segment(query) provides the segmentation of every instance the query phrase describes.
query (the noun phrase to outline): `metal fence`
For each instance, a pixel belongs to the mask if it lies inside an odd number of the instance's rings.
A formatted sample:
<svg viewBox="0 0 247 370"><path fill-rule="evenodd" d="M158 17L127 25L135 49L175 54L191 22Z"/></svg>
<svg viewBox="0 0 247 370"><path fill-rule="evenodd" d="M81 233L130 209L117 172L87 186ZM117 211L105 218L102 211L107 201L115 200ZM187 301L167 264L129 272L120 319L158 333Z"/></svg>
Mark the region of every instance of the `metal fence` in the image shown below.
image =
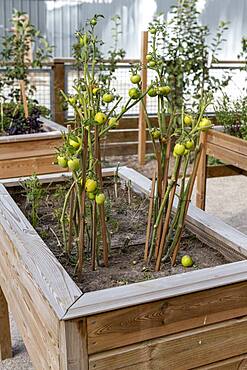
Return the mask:
<svg viewBox="0 0 247 370"><path fill-rule="evenodd" d="M35 85L36 89L34 96L40 104L44 105L51 110L53 119L56 119L56 113L63 108L58 108L59 101L58 97L60 89L63 89L66 93L73 94L73 88L74 82L80 75L72 59L56 60L43 69L30 69L29 75L31 84ZM221 62L217 64L214 64L210 70L210 75L221 79L225 73L231 73L231 79L228 85L224 88L224 92L233 99L236 99L243 94L243 92L246 87L247 72L242 71L243 63L237 62ZM126 61L118 64L113 78L112 86L120 96L123 96L123 102L128 99L128 91L133 85L130 81L130 71L131 61ZM147 97L147 109L149 114L155 115L157 111L157 99ZM137 103L128 113L128 115L137 116L139 112L139 106ZM154 78L155 72L148 70L148 85ZM74 114L70 108L69 111L64 114L65 117L70 117ZM214 96L216 100L222 96L220 92ZM4 72L4 68L0 68L0 77ZM58 65L60 69L58 74L55 72ZM209 107L209 111L213 111L213 106ZM5 89L4 94L8 94L8 89Z"/></svg>
<svg viewBox="0 0 247 370"><path fill-rule="evenodd" d="M45 106L52 111L53 103L53 73L51 68L47 67L42 69L29 69L29 77L30 85L36 86L35 87L33 98L37 100L40 104ZM3 95L7 97L10 92L10 88L4 87L3 91ZM0 68L0 79L5 72L4 68ZM18 80L14 84L15 87L18 87Z"/></svg>

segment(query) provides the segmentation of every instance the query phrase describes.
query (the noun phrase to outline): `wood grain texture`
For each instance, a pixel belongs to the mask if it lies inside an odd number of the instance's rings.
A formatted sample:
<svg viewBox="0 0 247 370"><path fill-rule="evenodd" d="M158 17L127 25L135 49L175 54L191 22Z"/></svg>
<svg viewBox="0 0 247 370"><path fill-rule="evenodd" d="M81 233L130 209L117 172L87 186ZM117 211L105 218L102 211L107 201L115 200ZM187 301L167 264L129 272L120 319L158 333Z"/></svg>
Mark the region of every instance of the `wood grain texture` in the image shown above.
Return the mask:
<svg viewBox="0 0 247 370"><path fill-rule="evenodd" d="M18 266L22 267L31 285L34 285L49 303L59 318L63 316L69 306L81 295L81 291L72 280L27 220L2 184L0 184L0 231L1 239L5 240L5 244L0 246L3 254L8 252L8 246L13 249L15 254L18 258ZM5 246L6 250L2 247ZM2 262L4 263L4 258Z"/></svg>
<svg viewBox="0 0 247 370"><path fill-rule="evenodd" d="M0 288L0 361L4 360L8 358L12 357L11 339L9 318L8 305L1 287Z"/></svg>
<svg viewBox="0 0 247 370"><path fill-rule="evenodd" d="M197 370L247 370L247 352L246 354L238 356L235 356L226 360L221 361L208 365L207 365L197 368Z"/></svg>
<svg viewBox="0 0 247 370"><path fill-rule="evenodd" d="M207 142L229 150L233 152L234 152L247 156L247 144L246 140L241 139L223 132L220 132L216 130L212 129L208 131L208 133Z"/></svg>
<svg viewBox="0 0 247 370"><path fill-rule="evenodd" d="M209 325L204 328L200 328L161 338L144 342L140 344L128 346L122 348L100 353L89 357L89 369L100 370L134 369L139 370L155 370L159 369L166 370L183 370L195 368L231 357L246 353L247 349L246 333L247 331L247 317L237 320L231 320L217 324Z"/></svg>
<svg viewBox="0 0 247 370"><path fill-rule="evenodd" d="M213 267L181 274L133 284L126 286L104 289L103 294L102 291L98 291L86 293L75 302L69 309L64 318L65 320L83 316L87 316L104 312L110 311L135 305L142 304L168 298L205 290L239 282L246 281L247 261L241 261L225 265Z"/></svg>
<svg viewBox="0 0 247 370"><path fill-rule="evenodd" d="M54 164L55 157L53 153L49 155L45 155L34 157L30 157L0 161L0 179L5 179L22 176L30 176L34 173L39 174L44 174L58 172L64 172L64 168L58 167L60 166Z"/></svg>
<svg viewBox="0 0 247 370"><path fill-rule="evenodd" d="M246 155L232 151L231 149L227 149L214 144L208 143L207 144L207 154L221 160L226 163L229 164L233 165L246 171L247 170Z"/></svg>
<svg viewBox="0 0 247 370"><path fill-rule="evenodd" d="M88 365L87 342L87 332L86 321L87 320L83 319L78 321L61 321L60 326L60 365L59 370L88 370Z"/></svg>
<svg viewBox="0 0 247 370"><path fill-rule="evenodd" d="M230 319L247 315L247 282L227 286L163 300L156 302L129 307L125 309L113 311L88 317L87 321L88 333L88 350L89 354L97 353L111 349L121 347L174 333L223 321Z"/></svg>

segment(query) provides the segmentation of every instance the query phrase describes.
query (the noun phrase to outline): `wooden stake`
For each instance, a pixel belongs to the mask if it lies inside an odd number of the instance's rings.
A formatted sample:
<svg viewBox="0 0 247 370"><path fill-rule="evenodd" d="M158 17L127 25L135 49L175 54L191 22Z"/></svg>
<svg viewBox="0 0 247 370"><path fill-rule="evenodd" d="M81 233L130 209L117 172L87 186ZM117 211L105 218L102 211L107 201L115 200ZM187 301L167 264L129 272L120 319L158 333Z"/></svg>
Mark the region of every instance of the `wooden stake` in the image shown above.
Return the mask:
<svg viewBox="0 0 247 370"><path fill-rule="evenodd" d="M104 204L102 205L98 205L100 220L102 234L103 248L103 254L104 264L107 268L108 264L108 249L107 230L105 218L105 211ZM96 125L95 130L95 157L97 161L96 166L96 172L100 185L101 190L103 190L102 170L101 165L100 145L99 141L98 128Z"/></svg>
<svg viewBox="0 0 247 370"><path fill-rule="evenodd" d="M84 258L85 236L85 207L86 197L85 184L86 174L87 164L88 144L88 140L87 131L88 130L84 129L83 142L82 163L82 190L81 199L80 220L79 239L78 260L78 265L77 267L79 280L81 279L81 275L83 266Z"/></svg>
<svg viewBox="0 0 247 370"><path fill-rule="evenodd" d="M92 216L92 244L91 261L92 269L94 272L96 265L96 245L97 227L97 222L96 207L96 203L94 199L93 203Z"/></svg>
<svg viewBox="0 0 247 370"><path fill-rule="evenodd" d="M159 193L162 193L162 200L166 191L168 180L169 163L171 147L171 142L170 137L167 143L165 158L165 164L163 178L162 180L162 178L161 157L159 153L159 163L158 161L159 174L158 187ZM157 232L156 242L155 251L155 258L159 257L158 256L160 245L162 233L162 222L160 222Z"/></svg>
<svg viewBox="0 0 247 370"><path fill-rule="evenodd" d="M201 157L198 169L197 183L196 200L196 206L201 209L205 211L206 197L206 191L207 171L207 154L206 156L207 148L207 131L201 131L200 136L200 142L202 146L202 150Z"/></svg>
<svg viewBox="0 0 247 370"><path fill-rule="evenodd" d="M163 229L160 243L158 251L158 254L156 262L155 271L159 271L160 269L161 261L163 253L165 243L167 234L169 227L171 213L175 195L176 191L177 183L179 175L180 170L181 160L180 162L177 173L176 174L175 182L171 191L165 217Z"/></svg>
<svg viewBox="0 0 247 370"><path fill-rule="evenodd" d="M152 179L152 183L151 188L149 205L148 216L146 234L146 238L144 256L144 260L146 263L148 258L149 242L151 229L152 221L152 217L154 201L154 197L156 178L156 170L154 170Z"/></svg>
<svg viewBox="0 0 247 370"><path fill-rule="evenodd" d="M177 254L180 246L180 242L185 221L186 216L188 211L189 205L191 198L193 190L196 177L197 176L198 168L202 152L202 150L203 144L201 143L199 147L198 153L195 161L194 164L193 170L191 175L189 188L186 199L186 202L184 214L182 222L181 227L179 238L177 242L173 253L172 260L172 265L174 265L176 261Z"/></svg>
<svg viewBox="0 0 247 370"><path fill-rule="evenodd" d="M140 165L144 165L145 163L146 147L146 121L144 109L142 103L140 103L139 123L138 140L138 161ZM143 31L141 37L141 59L142 69L141 73L142 79L142 91L144 92L147 88L147 67L146 56L148 52L148 33L147 31ZM143 102L143 104L146 104L146 97L144 97Z"/></svg>
<svg viewBox="0 0 247 370"><path fill-rule="evenodd" d="M19 81L21 94L24 110L25 118L28 118L29 117L28 106L26 94L25 87L25 81L23 80L21 80Z"/></svg>
<svg viewBox="0 0 247 370"><path fill-rule="evenodd" d="M69 225L68 238L67 249L67 253L70 254L72 249L73 233L73 219L75 204L75 198L76 200L75 193L75 189L73 189L71 193L70 200L69 221Z"/></svg>
<svg viewBox="0 0 247 370"><path fill-rule="evenodd" d="M0 361L13 357L12 356L11 339L9 318L8 305L1 287L0 288Z"/></svg>

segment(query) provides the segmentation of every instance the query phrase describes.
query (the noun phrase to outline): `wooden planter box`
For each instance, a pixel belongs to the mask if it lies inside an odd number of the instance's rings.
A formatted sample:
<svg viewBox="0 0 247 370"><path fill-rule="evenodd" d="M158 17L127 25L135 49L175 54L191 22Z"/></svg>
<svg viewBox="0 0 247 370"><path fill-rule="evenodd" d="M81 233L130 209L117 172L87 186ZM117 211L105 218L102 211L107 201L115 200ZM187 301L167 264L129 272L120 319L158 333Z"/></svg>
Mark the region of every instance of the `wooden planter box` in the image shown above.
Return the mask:
<svg viewBox="0 0 247 370"><path fill-rule="evenodd" d="M234 262L237 258L243 261L144 282L113 288L83 294L56 259L42 240L31 226L5 188L0 184L0 355L5 358L11 355L7 302L13 314L34 366L38 370L100 370L130 369L141 370L230 369L244 369L247 365L247 260L247 237L218 219L191 205L187 219L187 225L202 240L219 249ZM134 189L148 194L150 190L150 180L127 167L119 168L119 177L130 180ZM43 176L41 180L51 182L51 176ZM57 174L54 179L62 181L62 176ZM4 183L10 186L13 179ZM112 170L107 170L105 174L112 174Z"/></svg>
<svg viewBox="0 0 247 370"><path fill-rule="evenodd" d="M246 174L247 168L247 141L230 135L212 128L202 136L202 141L204 141L204 148L199 167L199 174L197 177L197 189L196 206L202 209L205 209L206 195L206 180L209 171L212 174L208 177L214 177L218 174L223 176L227 175ZM219 166L207 167L207 155L213 156L215 158L219 159L228 164L228 166Z"/></svg>
<svg viewBox="0 0 247 370"><path fill-rule="evenodd" d="M47 119L42 118L46 132L42 133L24 135L2 136L0 138L0 179L17 177L22 176L29 176L34 173L41 174L59 172L65 172L60 167L53 164L55 157L54 155L56 151L55 148L59 147L62 143L62 137L61 133L66 131L66 128Z"/></svg>

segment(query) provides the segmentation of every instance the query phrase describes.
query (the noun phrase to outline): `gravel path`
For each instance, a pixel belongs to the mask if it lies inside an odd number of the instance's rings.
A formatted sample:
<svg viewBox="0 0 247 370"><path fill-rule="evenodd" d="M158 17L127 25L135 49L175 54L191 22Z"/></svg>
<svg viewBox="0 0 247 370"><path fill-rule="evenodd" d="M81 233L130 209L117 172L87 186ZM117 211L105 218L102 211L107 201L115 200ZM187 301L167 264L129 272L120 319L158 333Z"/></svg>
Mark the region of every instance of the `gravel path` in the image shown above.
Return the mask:
<svg viewBox="0 0 247 370"><path fill-rule="evenodd" d="M207 201L206 210L211 213L217 216L229 224L232 225L242 232L247 233L247 209L246 205L247 199L247 177L241 176L232 176L234 177L217 178L209 179L208 184ZM14 355L13 359L3 361L0 366L0 370L33 370L31 363L22 341L17 331L13 318L11 321L12 329L12 335Z"/></svg>

